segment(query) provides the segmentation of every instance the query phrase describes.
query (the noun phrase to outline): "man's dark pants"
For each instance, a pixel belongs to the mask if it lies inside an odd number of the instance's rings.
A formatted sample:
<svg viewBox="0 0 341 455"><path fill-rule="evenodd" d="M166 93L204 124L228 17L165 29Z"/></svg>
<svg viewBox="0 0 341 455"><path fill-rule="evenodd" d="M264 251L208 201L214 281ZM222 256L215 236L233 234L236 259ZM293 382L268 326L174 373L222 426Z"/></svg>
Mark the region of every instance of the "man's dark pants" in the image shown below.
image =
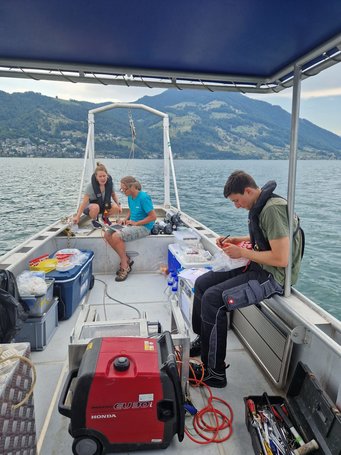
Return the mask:
<svg viewBox="0 0 341 455"><path fill-rule="evenodd" d="M251 262L246 271L244 267L225 272L208 272L198 278L195 283L192 322L193 331L197 334L201 336L201 358L204 365L212 368L219 372L225 369L224 359L226 354L227 320L226 316L227 308L222 298L222 292L236 286L246 283L250 280L256 280L262 283L267 280L269 273L263 270L258 264Z"/></svg>

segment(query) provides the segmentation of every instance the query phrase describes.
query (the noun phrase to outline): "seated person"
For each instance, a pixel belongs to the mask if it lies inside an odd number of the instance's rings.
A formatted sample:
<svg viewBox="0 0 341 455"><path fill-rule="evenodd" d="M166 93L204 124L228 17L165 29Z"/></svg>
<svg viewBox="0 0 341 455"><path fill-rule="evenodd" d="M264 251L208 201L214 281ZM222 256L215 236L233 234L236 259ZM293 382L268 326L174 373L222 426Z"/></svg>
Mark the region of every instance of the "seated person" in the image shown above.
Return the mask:
<svg viewBox="0 0 341 455"><path fill-rule="evenodd" d="M156 215L151 198L147 193L141 190L141 185L133 176L126 176L121 179L121 187L120 191L124 193L128 198L128 203L129 209L125 219L121 222L125 226L122 230L116 231L110 228L104 234L105 239L120 257L120 267L117 272L115 280L119 282L125 280L130 272L133 262L127 255L125 242L142 238L149 235L156 219Z"/></svg>
<svg viewBox="0 0 341 455"><path fill-rule="evenodd" d="M103 220L109 224L109 216L121 213L122 209L117 195L115 192L112 178L108 173L106 167L102 164L98 162L94 173L91 178L91 183L88 184L85 190L85 194L76 214L73 219L74 224L78 224L82 213L86 214L94 221L98 219L98 215L102 213Z"/></svg>
<svg viewBox="0 0 341 455"><path fill-rule="evenodd" d="M249 260L248 266L228 271L218 272L210 271L200 276L195 282L192 321L193 330L198 336L191 344L190 356L200 355L204 368L204 376L203 380L208 386L221 388L227 385L225 360L227 340L227 329L226 312L235 308L237 303L232 297L224 301L224 295L233 295L232 291L253 283L258 284L259 300L255 297L252 303L259 303L263 291L266 298L274 293L283 293L285 278L285 269L288 265L290 245L289 236L289 225L287 201L273 193L276 184L273 180L260 188L251 176L242 171L235 171L229 177L224 188L224 196L232 202L236 208L242 208L249 211L249 236L237 237L221 237L217 239L217 245L231 258L245 258ZM291 274L291 284L295 284L300 268L303 243L302 232L299 227L299 220L295 216L294 223L294 229ZM192 377L201 378L201 369L197 365L193 365ZM240 246L241 241L251 241L253 249L247 249ZM245 291L245 295L253 295ZM247 305L252 302L243 302Z"/></svg>

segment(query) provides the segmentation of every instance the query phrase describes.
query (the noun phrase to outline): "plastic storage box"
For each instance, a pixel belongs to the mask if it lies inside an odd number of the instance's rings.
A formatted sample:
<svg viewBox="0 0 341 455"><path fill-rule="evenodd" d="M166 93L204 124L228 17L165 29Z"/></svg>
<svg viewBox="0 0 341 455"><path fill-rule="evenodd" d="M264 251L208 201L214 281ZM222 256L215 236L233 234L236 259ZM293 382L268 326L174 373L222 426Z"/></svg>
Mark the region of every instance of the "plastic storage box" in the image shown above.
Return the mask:
<svg viewBox="0 0 341 455"><path fill-rule="evenodd" d="M39 351L44 349L50 341L58 326L58 299L54 298L50 309L40 317L31 317L26 320L22 328L15 338L15 342L30 342L32 351Z"/></svg>
<svg viewBox="0 0 341 455"><path fill-rule="evenodd" d="M299 436L296 436L295 448L299 448L300 443L297 443L301 437L305 444L315 440L319 448L316 450L305 451L301 453L312 453L315 455L340 455L341 451L341 415L336 406L322 389L315 377L308 367L300 361L297 366L287 393L286 399L280 396L253 395L244 398L245 404L245 411L246 425L251 436L254 453L258 455L264 453L262 445L265 441L260 439L261 435L250 411L249 399L253 403L257 414L264 409L270 409L269 402L277 420L286 427L291 424L296 430ZM292 433L288 430L289 437ZM293 436L290 439L295 440ZM270 441L270 445L274 444Z"/></svg>
<svg viewBox="0 0 341 455"><path fill-rule="evenodd" d="M179 281L179 290L180 288L179 297L179 305L182 313L188 325L191 325L192 317L192 311L194 295L193 293L193 289L191 285L187 280L180 278Z"/></svg>
<svg viewBox="0 0 341 455"><path fill-rule="evenodd" d="M186 255L181 245L175 243L168 246L168 269L174 271L178 273L181 269L188 268L198 268L211 267L212 261L208 260L200 255L194 255L189 262L189 255Z"/></svg>
<svg viewBox="0 0 341 455"><path fill-rule="evenodd" d="M183 245L194 246L198 244L201 238L200 235L190 228L183 228L185 229L180 229L173 231L173 234L176 239L176 242L181 245Z"/></svg>
<svg viewBox="0 0 341 455"><path fill-rule="evenodd" d="M29 310L30 317L39 317L43 315L51 306L53 301L53 288L54 280L46 280L47 288L46 294L40 296L28 295L20 296L20 299L28 306Z"/></svg>
<svg viewBox="0 0 341 455"><path fill-rule="evenodd" d="M54 295L58 297L60 306L59 311L59 319L69 319L81 301L93 284L92 267L92 263L94 255L93 251L89 250L80 250L81 252L86 254L87 258L82 265L78 265L67 271L60 271L54 270L48 273L47 275L49 279L54 278Z"/></svg>

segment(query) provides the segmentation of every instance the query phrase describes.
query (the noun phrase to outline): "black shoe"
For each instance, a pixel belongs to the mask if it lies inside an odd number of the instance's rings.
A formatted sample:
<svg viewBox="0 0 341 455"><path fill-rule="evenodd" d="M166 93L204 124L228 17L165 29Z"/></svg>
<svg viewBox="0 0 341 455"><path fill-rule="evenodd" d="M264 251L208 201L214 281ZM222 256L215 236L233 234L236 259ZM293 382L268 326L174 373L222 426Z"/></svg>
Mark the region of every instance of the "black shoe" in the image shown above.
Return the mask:
<svg viewBox="0 0 341 455"><path fill-rule="evenodd" d="M96 229L101 229L103 228L103 224L98 220L92 220L91 222L93 227Z"/></svg>
<svg viewBox="0 0 341 455"><path fill-rule="evenodd" d="M226 374L225 370L230 366L228 365L222 370L215 370L209 367L204 368L204 375L202 380L202 366L198 364L190 362L191 367L189 371L189 379L195 379L199 381L201 380L208 386L214 388L222 388L226 387L227 383Z"/></svg>
<svg viewBox="0 0 341 455"><path fill-rule="evenodd" d="M190 357L195 357L200 355L201 353L201 338L199 334L190 344Z"/></svg>

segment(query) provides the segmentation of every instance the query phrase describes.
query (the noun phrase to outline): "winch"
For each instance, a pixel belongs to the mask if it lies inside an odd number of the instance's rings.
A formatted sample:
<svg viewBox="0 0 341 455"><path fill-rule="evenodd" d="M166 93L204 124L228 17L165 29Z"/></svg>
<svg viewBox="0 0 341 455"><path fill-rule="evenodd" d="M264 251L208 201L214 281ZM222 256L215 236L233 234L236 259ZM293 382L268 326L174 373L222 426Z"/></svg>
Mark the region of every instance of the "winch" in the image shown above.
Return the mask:
<svg viewBox="0 0 341 455"><path fill-rule="evenodd" d="M183 395L171 336L169 332L165 332L156 339L137 337L118 337L96 338L89 342L81 361L79 368L70 371L63 388L58 404L59 412L70 419L69 432L74 439L72 448L74 455L98 455L110 452L166 448L176 433L180 442L184 436L184 418Z"/></svg>

